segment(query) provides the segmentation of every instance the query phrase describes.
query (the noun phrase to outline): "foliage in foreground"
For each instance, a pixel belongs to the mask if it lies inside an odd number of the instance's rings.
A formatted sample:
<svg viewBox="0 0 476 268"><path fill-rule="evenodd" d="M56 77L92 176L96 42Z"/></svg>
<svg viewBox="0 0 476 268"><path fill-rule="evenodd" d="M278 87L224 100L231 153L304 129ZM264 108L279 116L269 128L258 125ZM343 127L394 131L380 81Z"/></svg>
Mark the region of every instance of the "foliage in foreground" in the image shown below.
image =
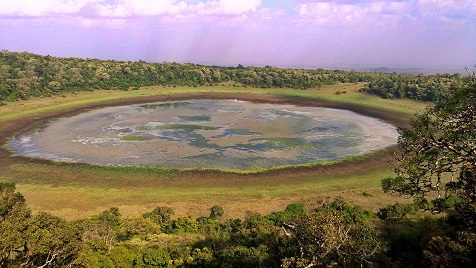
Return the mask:
<svg viewBox="0 0 476 268"><path fill-rule="evenodd" d="M412 123L413 129L400 129L401 136L398 142L399 150L397 156L398 164L395 170L397 177L384 179L382 183L384 191L394 192L414 198L416 208L438 213L447 212L448 219L425 227L440 231L430 238L426 237L428 247L421 253L426 261L425 265L435 267L474 267L476 258L476 149L476 75L474 71L464 82L436 105L417 117ZM380 216L390 219L397 215L404 215L410 211L401 206L381 211ZM442 232L442 225L452 226L449 232ZM404 213L389 213L399 211ZM413 234L414 237L423 234Z"/></svg>
<svg viewBox="0 0 476 268"><path fill-rule="evenodd" d="M220 206L213 206L210 211L210 216L196 219L185 217L172 218L173 210L168 207L159 207L137 218L123 219L116 207L90 218L73 222L68 222L46 213L31 214L21 194L16 193L14 183L0 183L1 194L0 243L0 266L51 267L65 266L90 267L283 267L323 266L329 264L344 266L366 265L374 262L375 257L382 253L385 247L379 239L376 230L369 225L368 219L373 215L358 207L355 207L341 200L323 204L316 209L307 211L302 204L291 204L283 211L264 216L256 213L249 213L244 220L235 219L219 221L224 212Z"/></svg>
<svg viewBox="0 0 476 268"><path fill-rule="evenodd" d="M404 129L400 130L401 136L398 142L399 147L398 162L396 169L397 177L385 179L382 184L385 191L391 191L413 197L420 207L435 212L440 212L456 204L456 215L464 228L472 231L476 230L476 94L475 76L473 74L463 85L454 89L452 93L434 107L429 108L412 122L413 130Z"/></svg>
<svg viewBox="0 0 476 268"><path fill-rule="evenodd" d="M244 220L237 219L219 220L224 212L220 206L213 206L210 210L210 216L197 218L183 217L173 218L173 208L162 206L135 218L122 218L117 208L112 208L90 218L69 222L44 212L32 215L26 206L24 198L16 192L14 183L0 182L0 267L456 267L472 267L476 254L476 235L472 232L462 230L448 218L423 217L418 211L405 209L406 205L390 206L378 213L380 220L373 213L340 199L318 203L316 208L308 209L302 204L289 204L285 210L264 216L257 213L248 213ZM401 218L383 217L391 210L400 211Z"/></svg>

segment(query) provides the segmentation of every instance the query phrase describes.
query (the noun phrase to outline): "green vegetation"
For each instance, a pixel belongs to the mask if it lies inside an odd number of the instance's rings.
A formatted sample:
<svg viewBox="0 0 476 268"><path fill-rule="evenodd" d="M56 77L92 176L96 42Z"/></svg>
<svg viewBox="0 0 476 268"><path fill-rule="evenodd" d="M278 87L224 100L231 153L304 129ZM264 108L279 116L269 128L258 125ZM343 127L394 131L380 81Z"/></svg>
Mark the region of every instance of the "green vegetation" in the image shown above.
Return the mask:
<svg viewBox="0 0 476 268"><path fill-rule="evenodd" d="M13 183L0 182L0 263L2 267L24 266L31 267L190 267L325 267L331 265L342 267L473 267L476 237L472 232L454 232L459 228L444 218L429 217L412 209L413 218L391 217L380 220L371 212L339 198L328 201L320 201L310 206L300 203L291 203L283 210L264 215L249 211L244 219L221 219L226 212L222 207L215 205L210 208L210 215L193 218L189 216L175 217L173 207L160 206L140 216L124 218L118 208L113 207L90 217L69 222L42 211L32 215L22 195L16 191ZM406 206L395 204L390 210L407 211Z"/></svg>
<svg viewBox="0 0 476 268"><path fill-rule="evenodd" d="M461 223L471 230L476 230L476 131L476 75L472 75L464 84L454 90L434 107L428 109L417 117L412 123L413 129L402 129L398 145L399 145L398 165L396 169L397 176L385 179L382 183L384 190L396 192L413 197L420 207L435 212L440 212L449 207L456 205Z"/></svg>
<svg viewBox="0 0 476 268"><path fill-rule="evenodd" d="M128 136L124 136L120 138L123 141L144 141L145 139L145 137L136 135L126 135Z"/></svg>
<svg viewBox="0 0 476 268"><path fill-rule="evenodd" d="M411 98L438 101L437 105L418 116L413 123L413 130L402 130L396 175L390 170L388 150L323 166L289 167L242 174L209 170L185 170L132 167L110 167L46 162L12 156L2 150L0 181L0 267L59 267L313 267L335 266L342 267L473 267L476 254L475 215L475 92L474 75L467 80L443 75L438 79L434 76L421 76L422 85L431 80L436 86L434 94L393 94L387 98ZM153 71L162 65L93 60L65 59L1 51L0 99L10 101L37 96L53 96L12 102L0 107L1 131L17 127L22 120L36 120L101 103L112 103L116 100L184 94L239 94L256 97L263 101L276 101L285 96L296 101L325 101L364 108L397 112L397 119L404 121L427 104L404 100L382 99L359 92L364 84L323 85L311 88L319 83L331 84L341 82L360 81L358 72L243 67L225 68L191 65L163 64L164 70L171 72L162 77ZM233 82L213 87L194 87L198 85L217 85L213 80L193 80L193 68L199 68L206 78L209 69L213 77L218 69L223 80ZM139 87L149 83L156 85L188 85L192 87L152 87L129 91L88 91L92 88L125 89L124 85ZM274 87L309 88L305 90L270 88L263 89L247 88L242 85L268 86L260 74L273 73L267 81ZM415 203L408 199L382 194L378 178L385 178L382 189L412 197ZM289 78L285 84L279 84L279 77L293 73L298 78ZM134 66L134 79L132 83L126 69ZM310 83L298 82L307 72ZM141 69L149 78L137 74ZM371 78L379 74L363 73ZM436 217L425 212L441 213ZM355 74L354 80L343 78ZM171 79L159 84L155 80ZM337 198L344 195L350 202ZM320 73L323 80L314 79ZM25 196L16 192L16 186Z"/></svg>
<svg viewBox="0 0 476 268"><path fill-rule="evenodd" d="M94 59L60 58L48 56L42 56L24 52L19 53L2 50L0 54L0 101L13 101L33 97L45 97L62 94L66 92L89 91L96 89L136 90L140 87L157 85L172 86L215 86L232 81L232 87L248 86L260 88L283 88L306 89L342 83L353 83L366 82L365 91L386 98L407 98L428 101L439 101L453 84L457 84L462 78L457 74L452 75L448 74L425 76L426 75L392 74L333 70L282 69L268 66L264 67L244 67L240 65L236 67L213 67L190 64L166 63L147 63L143 61L134 62L104 61ZM337 95L348 91L342 90L333 92Z"/></svg>
<svg viewBox="0 0 476 268"><path fill-rule="evenodd" d="M250 267L259 264L264 267L275 267L281 264L288 268L297 263L313 263L315 254L320 254L319 262L324 263L334 262L342 264L348 262L357 263L372 262L375 254L380 252L374 233L364 222L347 222L332 205L325 204L317 211L308 211L300 205L291 205L282 213L290 221L278 225L257 213L250 213L244 221L237 219L218 221L224 212L222 208L215 205L210 210L210 216L197 218L183 217L173 218L174 211L169 207L158 207L140 217L123 219L117 208L108 209L88 219L83 219L73 222L68 222L46 213L39 213L32 217L20 193L15 192L14 183L0 183L0 232L1 246L0 265L5 266L15 266L22 263L31 266L57 267L62 266L88 267L92 266L111 267L122 265L129 267ZM347 247L340 250L340 244L330 243L324 247L315 248L304 241L308 239L320 239L328 241L341 232L348 232L346 228L351 228L353 233L340 242ZM322 222L331 220L327 225L322 225L320 230L308 230L307 221ZM304 242L308 248L306 256L299 254L299 247ZM369 251L361 251L365 244ZM366 236L357 236L364 231Z"/></svg>
<svg viewBox="0 0 476 268"><path fill-rule="evenodd" d="M161 129L180 130L188 131L201 130L215 130L219 129L218 127L208 126L197 125L185 124L166 124L168 125L157 126L157 128Z"/></svg>
<svg viewBox="0 0 476 268"><path fill-rule="evenodd" d="M476 238L476 155L476 116L476 74L474 73L459 86L455 88L436 105L418 116L412 123L412 129L402 129L398 144L399 152L397 156L396 177L385 178L382 182L383 191L393 192L412 197L414 201L414 206L407 206L397 205L383 209L379 212L379 216L386 220L401 220L417 208L446 216L435 222L425 222L425 228L439 231L432 236L425 251L415 246L412 258L417 258L419 253L426 261L424 266L441 267L463 267L474 266ZM403 234L407 240L426 237L427 233L413 227L409 228L411 233ZM445 225L455 229L444 231ZM404 260L408 263L414 261L408 258ZM395 248L402 245L395 244Z"/></svg>
<svg viewBox="0 0 476 268"><path fill-rule="evenodd" d="M190 64L164 63L160 64L147 63L142 61L135 62L104 61L91 59L61 58L24 53L2 51L0 55L0 64L3 68L0 77L0 100L13 101L17 99L27 99L32 96L41 97L50 96L66 91L81 91L95 89L113 89L126 90L143 86L161 85L178 86L194 86L213 85L230 81L236 82L232 86L247 85L257 87L304 88L308 88L325 84L334 84L340 82L354 82L367 81L361 78L369 75L368 74L353 72L349 74L339 71L283 69L268 67L264 68L248 67L212 67Z"/></svg>
<svg viewBox="0 0 476 268"><path fill-rule="evenodd" d="M343 194L351 201L375 211L383 204L395 203L395 198L381 193L379 181L375 178L388 177L392 175L388 162L389 155L385 152L365 156L351 157L343 161L322 164L322 169L311 165L282 167L278 169L262 169L224 173L211 170L192 170L180 171L175 169L136 167L111 167L77 164L23 162L12 158L13 163L7 165L0 163L0 179L16 182L19 189L26 196L28 203L35 212L41 210L71 219L76 219L93 214L112 206L118 206L124 215L129 216L152 209L151 204L172 204L180 216L187 215L198 216L214 204L219 203L227 212L226 217L242 217L244 211L253 210L262 213L269 213L283 208L288 203L305 200L312 200L318 196L336 197ZM138 98L147 98L148 101L173 99L177 96L223 94L222 97L255 99L262 101L290 100L309 101L324 101L390 110L392 114L400 116L404 122L417 111L423 109L427 104L407 100L383 99L359 92L362 85L356 84L323 86L319 89L299 90L242 88L226 86L204 87L176 87L171 91L163 87L149 87L131 91L113 91L101 90L68 94L64 97L36 98L14 102L0 108L0 122L8 127L12 122L40 118L44 114L55 114L60 117L64 112L75 111L87 106L126 100L133 102ZM344 88L348 93L337 97L334 93L337 88ZM372 195L368 198L360 194L365 191ZM352 163L362 167L356 170ZM408 202L401 198L399 202ZM13 124L18 130L18 123ZM268 172L276 175L267 176Z"/></svg>
<svg viewBox="0 0 476 268"><path fill-rule="evenodd" d="M211 117L207 115L195 115L191 116L179 116L179 118L185 121L199 122L202 121L210 121L211 119Z"/></svg>
<svg viewBox="0 0 476 268"><path fill-rule="evenodd" d="M399 74L394 73L392 74L384 74L373 77L373 78L363 90L368 93L375 94L383 98L405 98L424 101L437 102L441 100L462 81L460 74L440 74L428 76L421 75Z"/></svg>
<svg viewBox="0 0 476 268"><path fill-rule="evenodd" d="M264 139L257 139L259 140L263 140L272 148L283 148L281 147L288 148L312 148L316 146L314 145L309 143L304 140L297 138L268 138Z"/></svg>

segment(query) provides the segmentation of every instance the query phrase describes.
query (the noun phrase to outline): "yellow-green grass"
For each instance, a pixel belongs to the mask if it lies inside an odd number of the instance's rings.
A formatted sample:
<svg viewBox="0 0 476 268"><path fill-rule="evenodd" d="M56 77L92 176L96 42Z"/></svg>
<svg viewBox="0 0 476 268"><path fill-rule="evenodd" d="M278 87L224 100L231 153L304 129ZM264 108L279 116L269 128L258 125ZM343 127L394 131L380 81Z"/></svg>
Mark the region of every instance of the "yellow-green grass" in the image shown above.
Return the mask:
<svg viewBox="0 0 476 268"><path fill-rule="evenodd" d="M290 96L295 95L308 98L317 98L322 100L342 102L345 103L363 105L371 107L389 110L411 115L424 110L431 103L419 102L407 99L383 99L377 96L359 92L359 90L364 87L364 83L357 83L355 84L344 84L328 85L320 87L297 91L276 91L275 94L283 96Z"/></svg>
<svg viewBox="0 0 476 268"><path fill-rule="evenodd" d="M302 90L294 89L276 89L272 88L268 89L244 87L233 87L228 85L209 87L204 86L200 87L167 87L159 86L145 87L138 90L128 91L108 90L83 91L75 93L67 93L60 96L55 96L47 98L31 98L25 101L9 102L4 106L0 106L0 122L11 119L20 118L26 116L34 116L35 114L53 111L59 111L69 109L86 104L99 103L110 100L161 95L167 95L189 93L200 93L204 94L217 92L234 94L238 93L285 96L291 96L332 101L336 101L346 103L363 105L371 107L380 108L412 115L416 112L424 110L428 103L399 99L382 99L376 96L358 92L363 87L363 83L356 84L349 84L327 85L316 88ZM346 91L346 93L334 94L338 91Z"/></svg>
<svg viewBox="0 0 476 268"><path fill-rule="evenodd" d="M328 198L341 196L350 201L355 202L369 209L375 210L387 204L395 202L395 197L383 194L380 188L380 179L391 175L391 170L371 170L367 173L345 176L339 174L323 176L295 177L257 180L251 177L247 180L237 179L226 175L205 179L195 179L191 176L167 179L159 179L141 174L119 174L112 172L109 176L98 172L97 176L84 170L82 174L73 174L61 169L51 173L47 172L48 166L38 165L32 165L29 172L20 172L10 177L18 182L17 189L24 194L31 208L36 211L41 210L46 211L69 218L78 218L97 213L112 206L118 206L125 216L133 216L151 210L156 206L167 205L173 207L178 215L205 216L212 205L219 204L227 211L227 217L243 217L246 211L255 211L266 213L283 209L288 204L294 202L312 203L321 198ZM47 177L51 175L56 177Z"/></svg>
<svg viewBox="0 0 476 268"><path fill-rule="evenodd" d="M136 216L157 206L167 205L173 208L179 216L191 215L195 217L207 215L210 207L217 204L223 207L228 218L243 217L247 211L266 213L283 209L290 202L303 202L311 205L319 199L341 196L374 211L381 207L399 201L405 203L405 199L385 194L380 190L380 179L392 176L391 165L386 163L379 164L374 167L370 164L356 167L327 165L327 172L295 172L291 169L277 170L268 176L252 171L248 174L222 173L213 171L197 173L193 170L182 172L171 169L101 167L98 166L75 164L14 162L0 169L0 180L9 180L17 183L17 188L26 198L28 205L35 211L46 211L69 219L80 218L95 214L114 206L119 208L122 214L129 216ZM342 84L304 90L233 87L229 85L210 87L148 87L135 91L109 91L101 90L44 98L32 98L28 100L10 103L0 108L0 123L7 120L34 117L49 112L66 111L89 104L99 103L114 100L157 95L230 93L230 98L235 94L256 94L270 96L300 97L361 105L372 108L384 109L404 114L409 118L412 114L423 110L428 104L407 100L385 100L358 91L363 84ZM382 157L382 163L391 157ZM335 94L338 90L342 94Z"/></svg>

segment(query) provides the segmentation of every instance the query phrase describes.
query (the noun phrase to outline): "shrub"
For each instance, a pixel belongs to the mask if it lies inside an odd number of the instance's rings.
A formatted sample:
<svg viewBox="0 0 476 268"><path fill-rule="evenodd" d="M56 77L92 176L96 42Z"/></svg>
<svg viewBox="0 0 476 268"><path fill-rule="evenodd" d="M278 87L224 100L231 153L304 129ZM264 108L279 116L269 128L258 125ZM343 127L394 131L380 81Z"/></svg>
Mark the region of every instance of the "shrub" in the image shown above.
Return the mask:
<svg viewBox="0 0 476 268"><path fill-rule="evenodd" d="M408 213L414 212L416 210L414 205L413 204L409 205L399 204L401 203L395 203L394 205L390 205L384 208L381 208L377 214L378 217L383 220L398 221L405 219Z"/></svg>

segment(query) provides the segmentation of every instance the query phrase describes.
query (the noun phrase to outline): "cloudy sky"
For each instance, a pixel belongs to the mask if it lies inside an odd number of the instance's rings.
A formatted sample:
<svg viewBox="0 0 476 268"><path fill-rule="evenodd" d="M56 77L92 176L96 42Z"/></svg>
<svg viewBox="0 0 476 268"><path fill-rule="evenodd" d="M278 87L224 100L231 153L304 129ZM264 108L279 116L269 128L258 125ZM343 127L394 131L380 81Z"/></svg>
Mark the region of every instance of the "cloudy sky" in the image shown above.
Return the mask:
<svg viewBox="0 0 476 268"><path fill-rule="evenodd" d="M222 65L267 65L297 67L332 67L341 68L390 66L417 67L437 67L460 68L473 66L476 62L476 0L362 0L128 0L0 0L0 48L12 51L26 51L57 56L128 60L145 60L151 62L185 62Z"/></svg>

